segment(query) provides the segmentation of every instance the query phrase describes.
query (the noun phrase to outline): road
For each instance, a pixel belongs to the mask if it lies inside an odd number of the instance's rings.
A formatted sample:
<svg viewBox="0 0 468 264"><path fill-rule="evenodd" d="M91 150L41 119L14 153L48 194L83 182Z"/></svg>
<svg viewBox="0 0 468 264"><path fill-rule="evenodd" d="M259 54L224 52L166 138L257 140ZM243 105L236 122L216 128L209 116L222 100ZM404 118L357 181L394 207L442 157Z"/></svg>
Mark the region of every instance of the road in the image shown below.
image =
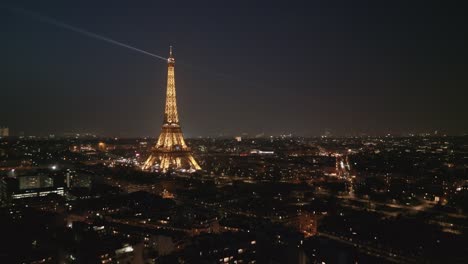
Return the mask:
<svg viewBox="0 0 468 264"><path fill-rule="evenodd" d="M343 238L329 233L318 232L317 235L349 245L354 247L358 249L359 251L372 256L383 258L388 261L395 263L417 263L417 260L413 258L401 256L397 254L387 251L368 245L362 244L358 242L349 240L347 238Z"/></svg>

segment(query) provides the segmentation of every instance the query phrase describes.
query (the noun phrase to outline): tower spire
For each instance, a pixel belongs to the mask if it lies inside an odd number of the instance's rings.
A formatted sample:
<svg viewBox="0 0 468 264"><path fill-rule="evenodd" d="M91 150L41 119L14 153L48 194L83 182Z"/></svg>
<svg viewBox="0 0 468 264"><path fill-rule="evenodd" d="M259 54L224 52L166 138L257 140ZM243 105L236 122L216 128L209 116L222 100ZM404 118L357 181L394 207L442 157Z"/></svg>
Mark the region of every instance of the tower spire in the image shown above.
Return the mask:
<svg viewBox="0 0 468 264"><path fill-rule="evenodd" d="M169 55L168 62L169 66L174 66L175 62L175 60L173 54L173 49L172 45L170 46Z"/></svg>
<svg viewBox="0 0 468 264"><path fill-rule="evenodd" d="M165 109L164 122L169 124L178 123L179 121L177 107L176 98L175 75L175 59L173 58L172 47L170 45L170 56L168 59L168 70L167 79L166 98Z"/></svg>

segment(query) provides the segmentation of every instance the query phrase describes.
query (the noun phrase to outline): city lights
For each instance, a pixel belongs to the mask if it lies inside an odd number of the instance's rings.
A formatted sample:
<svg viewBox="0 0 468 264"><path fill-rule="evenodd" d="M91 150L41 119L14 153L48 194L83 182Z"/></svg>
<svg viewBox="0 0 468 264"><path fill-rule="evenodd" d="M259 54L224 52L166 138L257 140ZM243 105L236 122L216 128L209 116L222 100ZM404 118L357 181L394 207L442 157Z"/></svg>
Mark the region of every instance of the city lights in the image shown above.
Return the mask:
<svg viewBox="0 0 468 264"><path fill-rule="evenodd" d="M368 4L350 0L343 6L329 1L266 1L202 3L166 3L158 1L121 1L109 3L102 1L11 1L0 6L2 24L0 99L0 263L51 264L97 263L106 264L133 263L317 264L334 263L467 263L468 249L468 98L466 7L443 1L372 1ZM148 51L170 47L167 58ZM177 91L174 51L170 43L177 44Z"/></svg>

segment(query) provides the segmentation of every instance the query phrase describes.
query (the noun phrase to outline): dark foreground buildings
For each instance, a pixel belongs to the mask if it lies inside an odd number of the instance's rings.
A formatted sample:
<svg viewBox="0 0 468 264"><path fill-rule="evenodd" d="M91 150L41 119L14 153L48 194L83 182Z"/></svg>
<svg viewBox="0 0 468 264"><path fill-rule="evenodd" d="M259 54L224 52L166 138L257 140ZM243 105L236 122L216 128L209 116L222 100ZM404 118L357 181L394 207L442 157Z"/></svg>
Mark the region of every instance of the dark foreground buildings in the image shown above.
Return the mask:
<svg viewBox="0 0 468 264"><path fill-rule="evenodd" d="M370 138L298 138L287 136L280 137L196 139L190 141L195 156L204 170L194 173L168 170L165 174L139 170L149 153L147 148L155 142L144 139L115 139L73 136L62 138L9 138L0 140L0 263L464 263L468 254L468 138L423 136Z"/></svg>

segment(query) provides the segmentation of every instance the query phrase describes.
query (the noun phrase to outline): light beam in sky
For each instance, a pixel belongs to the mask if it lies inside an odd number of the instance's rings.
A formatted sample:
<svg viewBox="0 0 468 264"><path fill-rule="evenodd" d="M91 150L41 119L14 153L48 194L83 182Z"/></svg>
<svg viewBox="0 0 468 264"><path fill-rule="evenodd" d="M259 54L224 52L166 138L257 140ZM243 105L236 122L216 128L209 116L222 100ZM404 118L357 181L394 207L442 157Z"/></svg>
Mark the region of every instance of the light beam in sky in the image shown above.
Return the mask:
<svg viewBox="0 0 468 264"><path fill-rule="evenodd" d="M14 7L15 8L11 7L10 10L14 12L23 14L33 18L56 26L61 28L70 30L75 32L89 37L107 42L122 47L156 58L167 61L167 58L146 51L129 45L123 43L88 31L68 24L62 22L52 18L43 15L38 13L23 9Z"/></svg>

